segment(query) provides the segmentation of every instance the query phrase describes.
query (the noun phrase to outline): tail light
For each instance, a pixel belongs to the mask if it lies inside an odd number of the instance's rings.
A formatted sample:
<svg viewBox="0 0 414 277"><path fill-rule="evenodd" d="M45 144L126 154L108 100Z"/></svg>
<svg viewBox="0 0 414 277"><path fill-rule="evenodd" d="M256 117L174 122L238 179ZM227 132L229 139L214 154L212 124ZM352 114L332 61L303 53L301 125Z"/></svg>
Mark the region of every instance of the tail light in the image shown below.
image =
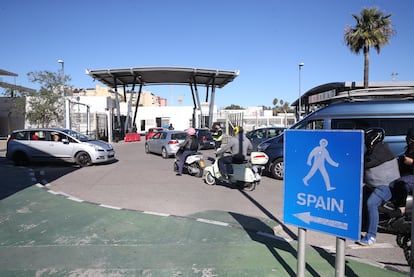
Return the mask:
<svg viewBox="0 0 414 277"><path fill-rule="evenodd" d="M10 134L7 139L6 143L7 147L9 143L12 139Z"/></svg>
<svg viewBox="0 0 414 277"><path fill-rule="evenodd" d="M202 136L201 140L204 141L208 140L207 139L206 136Z"/></svg>
<svg viewBox="0 0 414 277"><path fill-rule="evenodd" d="M179 143L178 140L172 140L168 141L168 144L178 144Z"/></svg>

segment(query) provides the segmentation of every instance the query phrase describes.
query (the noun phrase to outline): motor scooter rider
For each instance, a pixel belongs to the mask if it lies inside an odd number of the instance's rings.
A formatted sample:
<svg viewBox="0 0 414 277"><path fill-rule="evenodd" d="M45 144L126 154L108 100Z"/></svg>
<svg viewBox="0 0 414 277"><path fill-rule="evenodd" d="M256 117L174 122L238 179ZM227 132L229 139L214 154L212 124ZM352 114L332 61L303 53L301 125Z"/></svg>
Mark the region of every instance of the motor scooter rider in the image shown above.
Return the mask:
<svg viewBox="0 0 414 277"><path fill-rule="evenodd" d="M392 198L390 202L383 206L388 209L390 215L397 217L402 216L405 212L406 201L408 194L413 194L414 182L414 128L408 128L406 136L406 149L403 155L399 156L398 160L401 177L393 182L390 187L392 194Z"/></svg>
<svg viewBox="0 0 414 277"><path fill-rule="evenodd" d="M378 207L386 201L392 198L391 191L389 186L392 182L400 177L398 166L398 162L387 143L383 142L385 135L385 131L381 128L369 128L365 130L365 141L366 151L364 155L364 182L365 184L364 191L369 195L366 201L368 216L368 229L366 235L357 243L367 246L375 243L376 239L379 217Z"/></svg>
<svg viewBox="0 0 414 277"><path fill-rule="evenodd" d="M195 154L198 150L199 144L197 139L196 132L194 128L189 128L186 130L187 136L185 140L185 141L179 144L179 149L177 152L177 156L179 156L179 164L178 169L177 176L181 176L186 158L190 155Z"/></svg>
<svg viewBox="0 0 414 277"><path fill-rule="evenodd" d="M216 151L216 155L224 154L230 151L230 155L224 156L218 159L218 163L219 169L221 173L224 178L228 179L229 175L233 173L231 167L231 172L228 171L228 165L232 164L234 160L240 161L244 161L249 153L254 149L250 141L245 135L241 126L236 126L234 129L234 136L232 136L227 144L220 148Z"/></svg>

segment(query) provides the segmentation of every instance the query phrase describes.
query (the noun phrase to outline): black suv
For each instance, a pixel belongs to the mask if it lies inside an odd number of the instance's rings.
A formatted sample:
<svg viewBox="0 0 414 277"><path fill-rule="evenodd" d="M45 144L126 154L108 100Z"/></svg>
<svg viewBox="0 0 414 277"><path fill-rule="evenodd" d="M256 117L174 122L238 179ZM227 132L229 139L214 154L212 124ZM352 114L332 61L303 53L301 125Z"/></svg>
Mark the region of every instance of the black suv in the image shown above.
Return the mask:
<svg viewBox="0 0 414 277"><path fill-rule="evenodd" d="M209 129L205 129L203 128L201 129L196 129L196 133L199 144L200 149L214 149L215 147L215 143L213 138Z"/></svg>
<svg viewBox="0 0 414 277"><path fill-rule="evenodd" d="M266 153L269 157L269 160L265 167L266 167L266 171L270 172L273 177L281 181L284 177L284 164L283 160L284 152L284 133L282 133L277 136L264 141L258 145L257 150L258 151Z"/></svg>

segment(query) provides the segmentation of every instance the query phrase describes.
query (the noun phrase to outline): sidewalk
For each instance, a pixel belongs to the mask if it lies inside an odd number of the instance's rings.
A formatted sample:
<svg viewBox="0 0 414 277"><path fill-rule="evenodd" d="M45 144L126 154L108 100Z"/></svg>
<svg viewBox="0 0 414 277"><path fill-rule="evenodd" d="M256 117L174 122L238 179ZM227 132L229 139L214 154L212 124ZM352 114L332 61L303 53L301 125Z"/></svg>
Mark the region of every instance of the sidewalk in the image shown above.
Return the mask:
<svg viewBox="0 0 414 277"><path fill-rule="evenodd" d="M0 201L0 276L200 276L295 276L297 264L296 257L297 244L277 239L269 233L254 231L256 222L246 222L242 224L240 219L236 220L235 216L225 212L210 212L189 217L180 217L152 214L97 205L62 195L35 184ZM308 247L306 253L307 267L306 276L335 276L335 257L320 249ZM345 267L346 276L406 276L369 264L347 259Z"/></svg>

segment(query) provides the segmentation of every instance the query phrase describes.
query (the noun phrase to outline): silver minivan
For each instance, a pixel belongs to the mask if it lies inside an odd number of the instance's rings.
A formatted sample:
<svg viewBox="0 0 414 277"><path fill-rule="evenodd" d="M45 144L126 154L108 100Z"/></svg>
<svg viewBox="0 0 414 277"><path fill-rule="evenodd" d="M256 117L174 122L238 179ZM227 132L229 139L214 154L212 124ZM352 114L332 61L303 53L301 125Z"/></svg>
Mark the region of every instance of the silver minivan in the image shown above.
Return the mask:
<svg viewBox="0 0 414 277"><path fill-rule="evenodd" d="M310 130L331 129L365 129L369 127L380 127L384 129L386 136L384 141L388 143L394 154L397 156L402 154L406 145L405 138L407 131L410 127L414 127L414 100L389 100L379 99L377 100L344 101L336 103L333 103L314 112L305 117L300 121L289 128L292 129L306 129ZM261 143L258 147L258 151L264 151L269 157L269 161L266 168L275 179L283 179L284 169L283 159L284 151L284 139L283 134L279 136Z"/></svg>
<svg viewBox="0 0 414 277"><path fill-rule="evenodd" d="M11 160L17 165L22 165L37 161L62 161L75 163L81 166L85 166L98 163L109 162L115 160L115 152L111 144L98 140L92 139L85 135L69 129L57 128L33 128L33 129L14 130L9 137L7 143L7 150L6 157Z"/></svg>

